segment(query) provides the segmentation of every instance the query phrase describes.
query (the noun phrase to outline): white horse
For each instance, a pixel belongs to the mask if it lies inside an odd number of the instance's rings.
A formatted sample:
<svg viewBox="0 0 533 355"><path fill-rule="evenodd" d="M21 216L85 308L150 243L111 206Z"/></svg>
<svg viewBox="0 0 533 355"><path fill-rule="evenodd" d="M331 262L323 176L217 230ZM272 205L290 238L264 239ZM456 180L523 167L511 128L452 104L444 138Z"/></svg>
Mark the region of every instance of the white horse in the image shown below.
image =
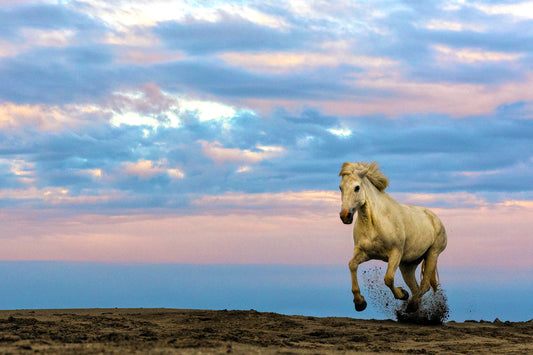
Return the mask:
<svg viewBox="0 0 533 355"><path fill-rule="evenodd" d="M367 304L360 292L357 277L358 265L373 258L388 262L384 282L391 290L396 299L407 300L410 294L402 288L394 286L394 276L398 266L406 284L413 293L407 307L407 312L414 312L419 308L421 297L432 287L435 292L438 286L437 275L437 261L439 254L446 248L447 238L444 226L434 213L422 207L400 204L384 192L389 183L388 179L379 169L376 162L371 163L357 162L359 163L345 162L342 166L339 176L341 176L342 208L339 216L344 224L351 224L356 211L357 215L353 231L354 254L349 264L352 280L353 302L357 311L365 310ZM415 275L416 267L422 262L422 279L419 287Z"/></svg>

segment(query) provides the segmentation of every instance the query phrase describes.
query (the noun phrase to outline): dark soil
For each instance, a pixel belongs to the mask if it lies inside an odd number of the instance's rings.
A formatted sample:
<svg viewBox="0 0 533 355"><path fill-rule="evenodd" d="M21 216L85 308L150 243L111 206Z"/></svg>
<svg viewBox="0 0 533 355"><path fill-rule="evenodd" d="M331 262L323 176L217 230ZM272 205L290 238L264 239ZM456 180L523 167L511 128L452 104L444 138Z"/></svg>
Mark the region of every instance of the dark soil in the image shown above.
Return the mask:
<svg viewBox="0 0 533 355"><path fill-rule="evenodd" d="M233 353L242 354L306 354L379 352L439 354L444 353L485 353L518 354L533 353L533 321L512 323L496 320L492 322L449 322L439 325L406 324L390 320L362 320L350 318L322 318L302 316L291 316L253 311L150 309L85 309L81 310L42 310L0 311L0 354L37 353L66 354L134 353L165 354L179 353L190 354L212 353L219 354Z"/></svg>

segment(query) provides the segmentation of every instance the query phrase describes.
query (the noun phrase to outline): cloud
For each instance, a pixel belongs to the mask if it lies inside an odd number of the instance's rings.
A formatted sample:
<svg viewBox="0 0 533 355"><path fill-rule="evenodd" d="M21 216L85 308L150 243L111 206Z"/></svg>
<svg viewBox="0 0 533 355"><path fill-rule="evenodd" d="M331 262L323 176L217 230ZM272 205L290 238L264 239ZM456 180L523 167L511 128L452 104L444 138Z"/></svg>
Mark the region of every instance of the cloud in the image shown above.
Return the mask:
<svg viewBox="0 0 533 355"><path fill-rule="evenodd" d="M392 193L468 193L492 201L531 196L531 109L533 100L530 62L528 20L514 15L485 11L471 4L410 3L406 4L338 2L326 5L321 2L281 4L269 1L236 4L213 3L211 7L186 5L178 11L164 14L170 3L157 1L151 8L126 3L13 4L0 12L6 22L0 26L0 40L10 45L0 59L0 128L1 182L11 190L63 188L73 195L97 195L106 191L124 191L128 198L95 202L109 211L122 208L187 208L192 195L220 195L232 193L278 193L336 189L338 165L344 161L378 160L391 180ZM10 160L27 163L12 171ZM458 204L475 204L468 197ZM511 44L503 42L513 32ZM433 202L450 207L452 202Z"/></svg>
<svg viewBox="0 0 533 355"><path fill-rule="evenodd" d="M222 103L204 100L190 99L184 96L164 91L154 83L144 83L140 89L133 88L120 91L113 93L107 101L105 105L105 109L109 110L112 116L111 123L117 127L121 124L141 126L148 126L152 128L156 128L160 126L167 127L178 127L192 117L196 118L200 121L213 120L223 120L230 119L236 115L237 111L231 106Z"/></svg>
<svg viewBox="0 0 533 355"><path fill-rule="evenodd" d="M96 2L89 0L82 0L68 5L79 11L84 11L116 30L122 30L133 27L144 27L153 26L163 22L192 20L214 22L220 21L221 17L234 16L244 16L249 22L276 28L284 25L283 20L278 16L263 12L252 3L248 5L246 2L238 3L223 1L215 1L207 3L192 3L182 2L178 8L173 0L159 0L148 3L140 2L132 3L131 1L119 0L112 3L102 2Z"/></svg>
<svg viewBox="0 0 533 355"><path fill-rule="evenodd" d="M116 194L100 195L86 195L74 194L66 188L60 187L47 187L42 189L38 189L34 187L30 187L26 189L4 189L0 191L0 199L2 199L5 205L5 201L11 201L10 207L21 206L29 207L33 204L37 203L37 206L44 208L52 208L56 207L63 208L72 208L72 206L76 206L91 205L104 202L108 202L110 200L120 198Z"/></svg>
<svg viewBox="0 0 533 355"><path fill-rule="evenodd" d="M93 105L65 105L61 106L57 105L31 104L17 104L10 102L0 102L0 129L11 130L23 127L32 127L42 130L59 131L68 128L73 128L79 127L99 121L107 121L106 113L98 107Z"/></svg>
<svg viewBox="0 0 533 355"><path fill-rule="evenodd" d="M82 12L74 11L65 6L53 4L36 3L24 4L20 6L11 6L6 9L0 10L0 36L17 36L21 30L29 28L38 29L73 29L86 31L100 27L96 22Z"/></svg>
<svg viewBox="0 0 533 355"><path fill-rule="evenodd" d="M527 247L531 217L533 162L533 90L530 18L523 3L515 3L522 13L507 5L454 2L289 2L261 1L193 3L152 2L148 5L121 1L108 2L29 3L11 1L0 12L0 214L2 229L0 244L4 259L32 259L169 262L345 263L352 248L351 230L339 222L338 170L343 161L377 160L392 183L387 191L400 202L432 207L443 220L451 240L442 265L497 265L503 267L531 267Z"/></svg>
<svg viewBox="0 0 533 355"><path fill-rule="evenodd" d="M351 65L353 69L361 68L355 72L361 72L363 68L366 75L381 73L391 67L394 67L397 63L387 58L381 57L358 56L348 53L346 46L342 44L331 44L325 45L329 52L291 51L280 52L275 51L256 53L227 52L217 55L229 65L242 67L252 72L276 74L288 73L292 71L308 71L325 67L335 68L344 65Z"/></svg>
<svg viewBox="0 0 533 355"><path fill-rule="evenodd" d="M376 90L370 89L366 92L350 86L343 80L337 78L344 76L348 79L361 70L356 67L347 65L330 68L322 68L310 71L301 71L284 75L271 75L249 72L238 67L234 67L226 64L220 60L214 59L188 59L182 61L155 65L151 67L159 85L173 91L179 91L192 90L231 99L256 98L280 98L293 100L300 99L332 99L340 93L344 96L351 93L356 92L362 95L369 95Z"/></svg>
<svg viewBox="0 0 533 355"><path fill-rule="evenodd" d="M180 103L178 98L162 91L158 86L153 83L146 83L138 90L125 90L113 93L106 102L106 108L109 109L111 116L111 123L116 126L121 124L156 127L161 126L177 127L179 123Z"/></svg>
<svg viewBox="0 0 533 355"><path fill-rule="evenodd" d="M284 151L283 147L275 146L256 146L257 151L247 150L241 150L237 148L223 148L220 142L212 142L200 141L204 154L213 160L218 163L227 162L256 163L266 159L271 159L276 157L282 155Z"/></svg>
<svg viewBox="0 0 533 355"><path fill-rule="evenodd" d="M5 83L0 90L0 98L16 103L36 103L61 104L90 101L108 94L113 86L113 79L118 79L120 72L110 69L113 56L108 47L98 46L89 46L58 48L53 47L33 49L13 57L4 58L0 63L0 79Z"/></svg>
<svg viewBox="0 0 533 355"><path fill-rule="evenodd" d="M108 105L113 109L120 112L124 109L142 114L157 114L168 110L177 104L177 100L166 94L158 87L153 83L146 83L141 87L140 91L134 92L119 92L112 95Z"/></svg>
<svg viewBox="0 0 533 355"><path fill-rule="evenodd" d="M526 45L530 40L526 19L479 10L473 5L441 6L437 4L358 4L336 3L327 9L321 3L283 5L272 2L234 4L214 3L211 7L186 5L177 12L168 13L170 2L158 1L148 7L120 2L109 5L102 3L39 4L13 5L0 13L10 25L0 28L0 36L4 35L0 65L0 80L8 84L0 92L1 99L19 104L64 104L100 100L115 92L150 82L165 90L218 99L232 106L252 105L270 110L279 104L299 109L306 105L317 105L331 113L345 115L350 112L397 114L429 111L458 115L488 113L502 103L533 99L526 89L530 84L530 54ZM501 26L495 27L492 23L503 19Z"/></svg>
<svg viewBox="0 0 533 355"><path fill-rule="evenodd" d="M4 260L52 260L117 262L230 263L260 263L344 265L351 256L353 248L352 227L341 224L328 192L306 192L301 194L261 195L254 200L252 195L222 195L219 205L239 203L246 211L246 205L251 202L256 207L263 203L269 210L262 209L259 213L232 210L216 214L202 213L192 216L179 216L172 214L144 214L111 216L91 214L72 216L43 216L43 212L36 214L31 212L23 213L13 209L0 215L2 234L0 241L0 257ZM475 208L435 209L447 229L448 246L439 259L439 267L466 267L510 269L533 267L528 246L530 238L530 222L533 215L531 203L517 201L506 204L489 204ZM217 200L201 200L202 212ZM320 202L316 206L309 201Z"/></svg>
<svg viewBox="0 0 533 355"><path fill-rule="evenodd" d="M182 50L195 55L217 52L238 51L260 51L276 49L281 50L299 48L310 43L309 32L287 29L278 29L256 23L240 16L220 12L218 21L203 21L192 19L185 21L172 21L159 23L154 31L169 47Z"/></svg>
<svg viewBox="0 0 533 355"><path fill-rule="evenodd" d="M533 4L529 1L517 1L516 3L504 4L492 4L474 3L473 6L478 9L488 14L499 14L512 15L512 17L525 18L529 19L533 19Z"/></svg>
<svg viewBox="0 0 533 355"><path fill-rule="evenodd" d="M179 168L168 168L168 161L164 159L157 162L150 161L150 160L141 159L136 162L129 162L123 163L124 169L126 173L138 176L142 179L148 179L156 175L166 173L169 177L178 179L182 179L186 176Z"/></svg>
<svg viewBox="0 0 533 355"><path fill-rule="evenodd" d="M480 62L488 62L515 61L521 57L521 54L506 53L489 51L485 51L474 48L454 50L455 49L445 46L437 45L433 47L443 55L439 55L439 60L445 60L456 61L470 64Z"/></svg>
<svg viewBox="0 0 533 355"><path fill-rule="evenodd" d="M523 29L528 26L526 21L516 18L504 20L500 17L488 15L470 7L466 6L459 9L436 6L436 3L421 5L413 3L396 9L372 23L374 31L364 31L357 38L365 38L359 46L354 47L358 54L392 58L401 63L402 73L410 81L437 82L501 84L520 80L520 73L529 72L528 60L529 50L524 46L531 40L529 32ZM501 59L505 54L514 56L516 60L494 61L480 65L467 65L463 62L449 60L443 65L441 52L434 49L444 47L460 53L499 53ZM501 26L491 26L493 22L501 23ZM508 42L506 38L514 38Z"/></svg>
<svg viewBox="0 0 533 355"><path fill-rule="evenodd" d="M75 35L75 31L65 30L53 30L31 29L22 29L21 34L22 40L15 42L10 42L6 40L0 40L2 47L0 50L0 58L5 57L12 57L32 49L39 46L52 47L65 47L69 45L73 42Z"/></svg>
<svg viewBox="0 0 533 355"><path fill-rule="evenodd" d="M395 193L455 193L461 191L498 202L511 196L531 196L532 157L529 148L533 134L530 103L522 102L500 107L492 115L467 117L457 119L444 115L413 115L392 119L381 116L329 116L315 110L307 110L298 114L280 110L265 116L242 110L231 111L235 116L205 119L201 110L181 110L183 101L170 92L164 92L150 84L148 88L114 95L92 108L91 116L81 116L83 125L65 118L77 106L55 106L62 118L45 123L35 119L47 106L24 106L30 118L20 125L5 125L0 132L0 151L5 163L0 177L5 187L17 189L61 187L77 195L89 194L97 195L102 191L123 191L129 195L120 206L115 200L95 201L107 206L106 213L120 207L142 208L147 195L151 198L150 207L185 207L193 194L218 195L226 193L265 193L337 189L339 165L344 161L377 160L391 181L390 192ZM113 114L131 112L158 117L175 105L176 125L113 124ZM451 203L434 201L436 206L449 206ZM464 198L460 204L470 205L470 200Z"/></svg>

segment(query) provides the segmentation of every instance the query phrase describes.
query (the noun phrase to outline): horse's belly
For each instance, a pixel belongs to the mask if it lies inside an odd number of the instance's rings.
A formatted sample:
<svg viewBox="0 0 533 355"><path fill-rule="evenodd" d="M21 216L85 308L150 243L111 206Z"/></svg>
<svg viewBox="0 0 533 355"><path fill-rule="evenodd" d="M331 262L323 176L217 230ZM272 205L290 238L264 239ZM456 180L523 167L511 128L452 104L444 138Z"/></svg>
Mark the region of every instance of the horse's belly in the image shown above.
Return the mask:
<svg viewBox="0 0 533 355"><path fill-rule="evenodd" d="M430 246L424 247L426 246L418 246L415 248L405 248L408 250L404 250L401 261L405 263L408 263L416 261L421 259L426 253Z"/></svg>
<svg viewBox="0 0 533 355"><path fill-rule="evenodd" d="M433 226L426 214L415 220L412 220L410 225L406 226L406 230L404 250L402 261L406 262L413 261L420 259L435 242L435 231Z"/></svg>

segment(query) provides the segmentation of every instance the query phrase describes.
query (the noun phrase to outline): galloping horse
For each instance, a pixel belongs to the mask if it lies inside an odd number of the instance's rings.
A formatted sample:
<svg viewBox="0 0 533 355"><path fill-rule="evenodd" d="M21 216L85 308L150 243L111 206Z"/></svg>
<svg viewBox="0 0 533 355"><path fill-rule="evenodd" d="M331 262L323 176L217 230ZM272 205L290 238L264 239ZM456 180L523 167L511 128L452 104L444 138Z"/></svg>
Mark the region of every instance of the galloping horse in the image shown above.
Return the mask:
<svg viewBox="0 0 533 355"><path fill-rule="evenodd" d="M396 299L405 300L409 299L409 293L402 288L394 286L394 276L398 266L406 284L412 292L412 296L408 303L407 312L414 312L419 308L421 297L432 287L435 292L438 286L437 275L437 261L439 254L446 248L447 238L444 226L437 216L427 208L400 204L388 195L385 191L389 183L388 179L379 169L376 162L368 163L361 162L355 163L345 161L339 174L342 178L340 185L342 196L342 208L339 216L344 224L351 224L356 211L357 215L353 231L354 254L349 263L352 281L353 302L357 311L363 311L368 304L360 293L357 277L357 271L359 264L372 259L388 262L384 282L391 290ZM422 279L419 287L415 275L415 270L422 261Z"/></svg>

